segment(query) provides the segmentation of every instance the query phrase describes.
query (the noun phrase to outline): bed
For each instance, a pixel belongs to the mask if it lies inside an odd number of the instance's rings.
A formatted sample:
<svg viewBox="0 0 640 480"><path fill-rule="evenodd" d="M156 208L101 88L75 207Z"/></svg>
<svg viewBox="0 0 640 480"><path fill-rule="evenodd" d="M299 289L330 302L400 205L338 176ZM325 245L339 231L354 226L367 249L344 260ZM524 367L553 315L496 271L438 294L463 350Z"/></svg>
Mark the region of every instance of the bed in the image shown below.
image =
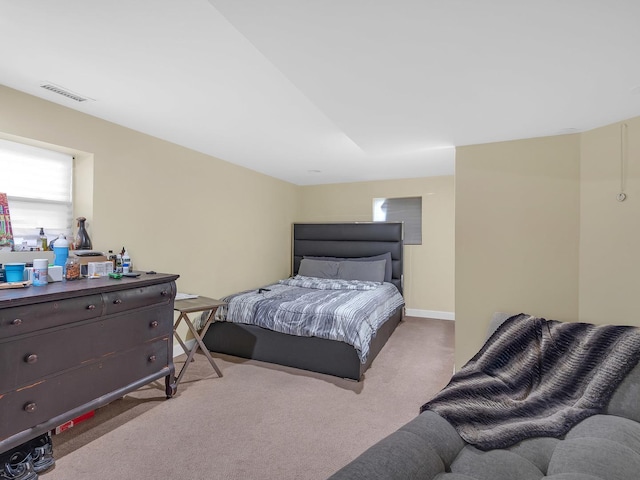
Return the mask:
<svg viewBox="0 0 640 480"><path fill-rule="evenodd" d="M302 336L276 331L252 324L217 321L212 324L203 340L209 351L268 362L360 381L403 317L404 303L385 313L385 318L378 321L363 359L362 350L347 342L314 336ZM356 262L371 262L379 265L379 258L386 258L384 284L379 287L397 289L396 294L402 294L403 272L403 225L399 222L351 222L347 223L293 223L292 254L292 278L306 280L310 277L298 275L302 267L306 268L315 260L337 261L342 265L352 265ZM280 282L265 287L267 292L256 289L253 293L268 296L279 288Z"/></svg>

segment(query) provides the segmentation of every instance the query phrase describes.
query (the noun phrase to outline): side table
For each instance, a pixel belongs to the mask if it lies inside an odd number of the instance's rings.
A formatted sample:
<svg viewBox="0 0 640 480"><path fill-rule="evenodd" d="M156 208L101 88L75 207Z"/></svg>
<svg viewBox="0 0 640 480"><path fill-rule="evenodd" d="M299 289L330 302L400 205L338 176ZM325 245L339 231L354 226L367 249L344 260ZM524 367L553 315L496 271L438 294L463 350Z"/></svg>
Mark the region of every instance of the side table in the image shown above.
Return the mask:
<svg viewBox="0 0 640 480"><path fill-rule="evenodd" d="M198 348L200 348L219 377L224 376L211 356L202 339L209 328L214 318L215 313L220 306L226 305L226 303L215 299L199 296L200 297L178 300L174 301L174 310L180 312L180 314L174 325L173 330L174 335L187 355L187 358L178 375L175 381L176 389L189 364L192 360ZM183 319L194 337L196 342L189 351L188 348L177 332L177 328ZM210 311L205 322L198 328L195 327L192 321L187 315L191 313L203 312Z"/></svg>

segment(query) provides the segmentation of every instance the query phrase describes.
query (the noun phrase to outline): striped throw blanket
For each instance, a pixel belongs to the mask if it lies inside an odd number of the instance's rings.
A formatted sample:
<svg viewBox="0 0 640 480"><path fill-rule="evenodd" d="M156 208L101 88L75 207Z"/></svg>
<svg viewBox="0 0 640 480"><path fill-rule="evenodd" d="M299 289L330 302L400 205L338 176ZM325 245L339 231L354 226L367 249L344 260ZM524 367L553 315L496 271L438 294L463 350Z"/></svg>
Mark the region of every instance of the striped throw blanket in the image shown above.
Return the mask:
<svg viewBox="0 0 640 480"><path fill-rule="evenodd" d="M520 314L509 319L500 326L474 358L455 374L448 385L430 401L421 407L421 411L432 410L450 422L465 441L483 450L508 447L528 438L542 436L561 437L576 423L603 410L614 391L624 378L637 364L640 357L640 328L610 325L599 326L583 323L566 323Z"/></svg>

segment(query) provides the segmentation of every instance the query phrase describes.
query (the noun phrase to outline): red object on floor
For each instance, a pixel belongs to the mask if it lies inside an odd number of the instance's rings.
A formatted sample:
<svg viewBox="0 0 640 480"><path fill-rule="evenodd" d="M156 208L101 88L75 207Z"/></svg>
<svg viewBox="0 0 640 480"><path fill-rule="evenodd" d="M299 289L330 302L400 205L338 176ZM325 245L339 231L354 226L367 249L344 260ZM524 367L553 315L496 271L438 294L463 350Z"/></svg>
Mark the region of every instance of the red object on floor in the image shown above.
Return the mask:
<svg viewBox="0 0 640 480"><path fill-rule="evenodd" d="M83 421L93 417L95 414L95 410L92 410L73 419L57 427L54 431L55 435L63 432Z"/></svg>

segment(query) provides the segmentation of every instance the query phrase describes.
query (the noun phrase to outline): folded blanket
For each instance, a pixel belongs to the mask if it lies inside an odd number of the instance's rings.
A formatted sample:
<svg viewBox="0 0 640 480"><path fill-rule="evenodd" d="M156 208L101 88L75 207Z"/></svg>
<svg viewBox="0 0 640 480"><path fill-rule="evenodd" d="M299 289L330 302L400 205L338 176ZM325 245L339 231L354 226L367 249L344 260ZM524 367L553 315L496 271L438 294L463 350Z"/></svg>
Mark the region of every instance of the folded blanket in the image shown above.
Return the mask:
<svg viewBox="0 0 640 480"><path fill-rule="evenodd" d="M526 438L542 436L561 437L574 425L585 418L603 411L614 391L624 378L637 364L640 358L640 329L634 327L561 322L519 314L505 321L488 340L478 354L453 376L449 384L429 402L422 406L420 411L432 410L450 422L466 442L484 450L508 447Z"/></svg>

